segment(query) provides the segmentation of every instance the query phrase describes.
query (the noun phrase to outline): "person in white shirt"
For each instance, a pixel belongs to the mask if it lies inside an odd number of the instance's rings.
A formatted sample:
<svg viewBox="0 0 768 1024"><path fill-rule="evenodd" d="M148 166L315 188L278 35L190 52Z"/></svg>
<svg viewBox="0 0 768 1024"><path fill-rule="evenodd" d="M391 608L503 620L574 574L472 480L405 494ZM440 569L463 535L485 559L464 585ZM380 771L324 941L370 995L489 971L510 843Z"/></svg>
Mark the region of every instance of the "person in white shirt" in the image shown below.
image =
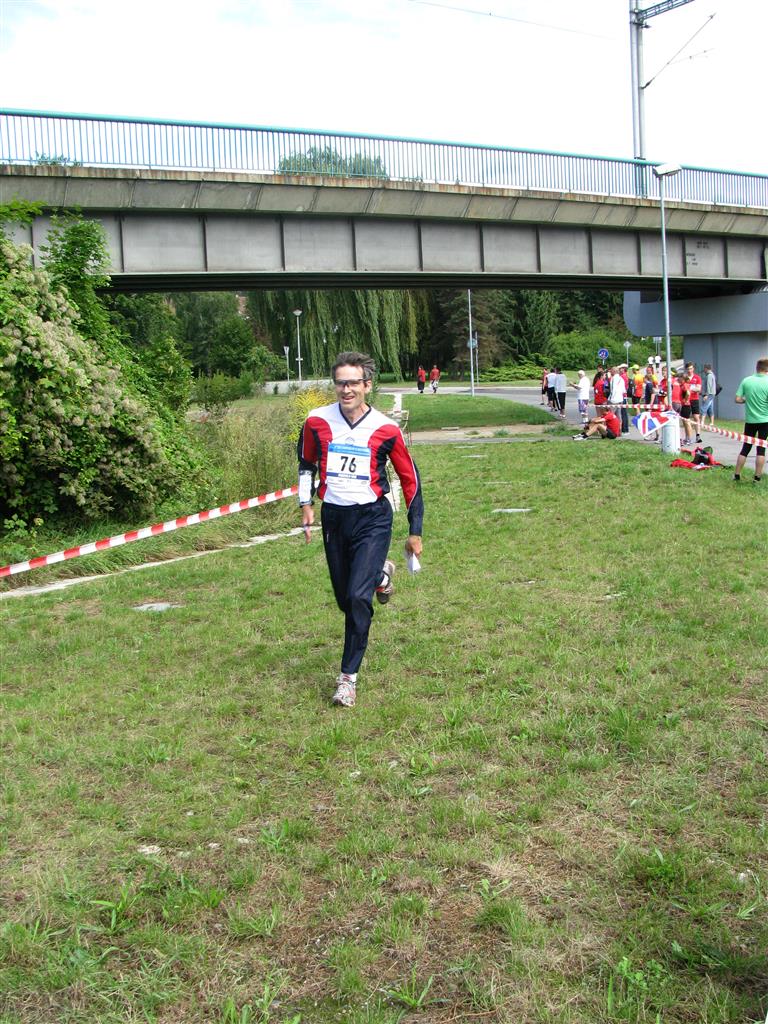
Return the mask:
<svg viewBox="0 0 768 1024"><path fill-rule="evenodd" d="M560 367L555 367L555 383L556 403L554 411L558 412L560 418L565 419L565 410L567 387L567 380L566 376L562 371Z"/></svg>
<svg viewBox="0 0 768 1024"><path fill-rule="evenodd" d="M590 381L584 370L578 370L578 382L572 385L577 391L577 400L579 413L583 423L588 422L588 407L590 395Z"/></svg>
<svg viewBox="0 0 768 1024"><path fill-rule="evenodd" d="M609 403L620 416L622 425L622 433L628 433L629 429L628 418L628 414L626 409L627 387L627 383L622 368L613 367L612 374L610 382Z"/></svg>
<svg viewBox="0 0 768 1024"><path fill-rule="evenodd" d="M546 374L548 407L552 411L556 411L556 382L557 372L555 368L553 368Z"/></svg>

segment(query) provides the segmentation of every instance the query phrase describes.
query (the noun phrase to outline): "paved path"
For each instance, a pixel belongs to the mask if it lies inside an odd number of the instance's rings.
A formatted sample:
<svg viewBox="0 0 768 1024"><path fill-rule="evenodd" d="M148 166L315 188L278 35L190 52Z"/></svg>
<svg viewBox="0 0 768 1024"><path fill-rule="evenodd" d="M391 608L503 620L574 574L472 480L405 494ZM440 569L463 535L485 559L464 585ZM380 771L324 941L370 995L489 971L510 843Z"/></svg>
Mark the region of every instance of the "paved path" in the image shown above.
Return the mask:
<svg viewBox="0 0 768 1024"><path fill-rule="evenodd" d="M527 387L496 385L481 385L475 389L476 394L510 400L539 408L541 395L538 387ZM702 433L703 445L711 446L716 460L728 466L734 465L742 443L705 430ZM566 424L580 430L581 424L575 394L572 388L568 393L566 404ZM470 394L469 386L446 385L441 387L436 397L426 392L422 397L423 401L439 400L440 394ZM661 445L645 441L635 427L630 424L630 432L626 439L644 444L648 447L659 449ZM417 394L416 388L390 388L382 389L388 393ZM747 462L747 471L754 466L754 448ZM590 405L590 414L593 415L594 406ZM553 422L558 422L559 418L553 415Z"/></svg>

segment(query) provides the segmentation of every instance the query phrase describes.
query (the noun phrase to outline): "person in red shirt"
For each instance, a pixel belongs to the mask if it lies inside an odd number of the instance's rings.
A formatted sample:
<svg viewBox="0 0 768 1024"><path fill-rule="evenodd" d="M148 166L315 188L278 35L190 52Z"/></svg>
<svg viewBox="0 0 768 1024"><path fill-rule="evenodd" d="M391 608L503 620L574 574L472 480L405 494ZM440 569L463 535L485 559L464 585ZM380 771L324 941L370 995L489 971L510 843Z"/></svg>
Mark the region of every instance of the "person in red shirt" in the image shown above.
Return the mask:
<svg viewBox="0 0 768 1024"><path fill-rule="evenodd" d="M594 402L597 413L598 408L607 402L607 381L604 370L600 369L597 372L593 380Z"/></svg>
<svg viewBox="0 0 768 1024"><path fill-rule="evenodd" d="M689 445L693 443L694 429L691 422L692 418L692 396L689 377L685 372L680 378L680 396L681 406L680 413L681 423L685 436L681 440L681 444Z"/></svg>
<svg viewBox="0 0 768 1024"><path fill-rule="evenodd" d="M436 364L434 364L429 374L429 379L431 389L434 395L437 391L440 378L440 371Z"/></svg>
<svg viewBox="0 0 768 1024"><path fill-rule="evenodd" d="M426 372L421 364L418 368L416 377L418 390L420 394L423 394L427 377Z"/></svg>
<svg viewBox="0 0 768 1024"><path fill-rule="evenodd" d="M574 435L574 440L582 440L597 435L603 438L610 439L615 439L619 437L621 432L621 423L619 418L611 408L608 408L604 414L591 419L580 434Z"/></svg>
<svg viewBox="0 0 768 1024"><path fill-rule="evenodd" d="M686 369L689 380L691 416L695 430L696 437L695 438L696 442L701 442L702 438L700 433L701 427L700 400L702 389L702 381L701 376L696 373L694 364L690 363L686 365Z"/></svg>
<svg viewBox="0 0 768 1024"><path fill-rule="evenodd" d="M672 380L672 385L671 404L674 411L679 414L682 405L681 394L681 388L680 379L675 370L671 370Z"/></svg>

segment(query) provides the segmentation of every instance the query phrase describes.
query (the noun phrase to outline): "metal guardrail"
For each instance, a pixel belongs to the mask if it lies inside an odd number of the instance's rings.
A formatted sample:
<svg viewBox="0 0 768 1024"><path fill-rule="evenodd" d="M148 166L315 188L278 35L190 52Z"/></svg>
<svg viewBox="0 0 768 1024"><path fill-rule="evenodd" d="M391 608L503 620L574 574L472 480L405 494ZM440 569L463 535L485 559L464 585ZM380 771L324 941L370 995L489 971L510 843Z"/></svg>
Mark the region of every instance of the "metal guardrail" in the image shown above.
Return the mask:
<svg viewBox="0 0 768 1024"><path fill-rule="evenodd" d="M0 163L237 172L268 174L307 174L403 181L526 189L610 196L658 198L658 185L651 162L391 137L233 125L0 109ZM685 166L679 174L666 180L665 199L768 209L768 176Z"/></svg>

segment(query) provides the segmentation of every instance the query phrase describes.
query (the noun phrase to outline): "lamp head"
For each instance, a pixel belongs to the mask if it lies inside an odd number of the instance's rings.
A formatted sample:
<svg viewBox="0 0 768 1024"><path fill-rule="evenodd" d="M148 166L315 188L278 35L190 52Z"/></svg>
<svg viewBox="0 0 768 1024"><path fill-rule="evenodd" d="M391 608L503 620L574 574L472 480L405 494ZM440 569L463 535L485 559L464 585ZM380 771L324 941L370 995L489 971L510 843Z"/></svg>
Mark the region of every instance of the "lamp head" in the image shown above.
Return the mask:
<svg viewBox="0 0 768 1024"><path fill-rule="evenodd" d="M298 317L304 312L300 309L294 309L293 311L293 315L297 317Z"/></svg>
<svg viewBox="0 0 768 1024"><path fill-rule="evenodd" d="M662 178L672 176L680 172L682 168L679 164L669 163L653 165L653 173L658 178Z"/></svg>

